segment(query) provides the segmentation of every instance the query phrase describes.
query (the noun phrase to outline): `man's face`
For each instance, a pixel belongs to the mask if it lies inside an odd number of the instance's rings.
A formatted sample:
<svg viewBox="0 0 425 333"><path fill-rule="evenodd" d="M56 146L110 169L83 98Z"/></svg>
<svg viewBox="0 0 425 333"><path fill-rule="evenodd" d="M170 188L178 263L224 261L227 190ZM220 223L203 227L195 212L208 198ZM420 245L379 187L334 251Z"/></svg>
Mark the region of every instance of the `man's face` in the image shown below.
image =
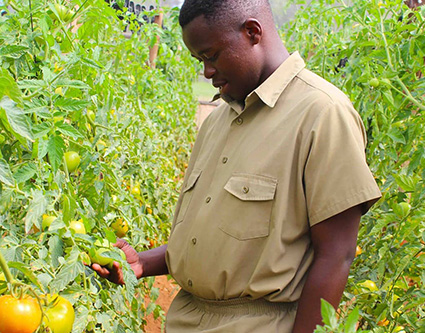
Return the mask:
<svg viewBox="0 0 425 333"><path fill-rule="evenodd" d="M220 92L223 98L229 97L235 101L243 102L247 95L258 87L260 79L260 62L255 56L255 47L246 32L242 27L239 31L234 31L214 24L207 21L203 16L199 16L183 28L183 38L186 45L193 56L204 63L204 74L206 78L211 79L214 86L220 88Z"/></svg>

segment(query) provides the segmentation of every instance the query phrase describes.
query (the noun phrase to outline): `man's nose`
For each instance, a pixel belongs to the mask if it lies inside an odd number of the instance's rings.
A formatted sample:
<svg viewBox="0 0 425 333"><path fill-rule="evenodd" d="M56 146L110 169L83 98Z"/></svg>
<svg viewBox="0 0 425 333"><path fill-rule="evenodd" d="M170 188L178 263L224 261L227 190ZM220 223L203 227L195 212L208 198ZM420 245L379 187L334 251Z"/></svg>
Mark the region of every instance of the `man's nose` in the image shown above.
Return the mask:
<svg viewBox="0 0 425 333"><path fill-rule="evenodd" d="M204 62L204 74L205 78L210 79L213 77L216 72L216 69L208 63Z"/></svg>

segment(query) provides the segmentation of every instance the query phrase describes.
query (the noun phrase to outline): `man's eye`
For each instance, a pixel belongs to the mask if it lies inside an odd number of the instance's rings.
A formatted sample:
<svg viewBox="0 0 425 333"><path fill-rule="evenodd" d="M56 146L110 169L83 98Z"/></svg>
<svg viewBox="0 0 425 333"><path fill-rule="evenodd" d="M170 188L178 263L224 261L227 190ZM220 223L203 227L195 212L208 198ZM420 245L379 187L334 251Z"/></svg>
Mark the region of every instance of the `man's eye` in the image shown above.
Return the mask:
<svg viewBox="0 0 425 333"><path fill-rule="evenodd" d="M209 57L207 56L204 57L206 61L212 62L216 60L217 59L216 55L214 55Z"/></svg>

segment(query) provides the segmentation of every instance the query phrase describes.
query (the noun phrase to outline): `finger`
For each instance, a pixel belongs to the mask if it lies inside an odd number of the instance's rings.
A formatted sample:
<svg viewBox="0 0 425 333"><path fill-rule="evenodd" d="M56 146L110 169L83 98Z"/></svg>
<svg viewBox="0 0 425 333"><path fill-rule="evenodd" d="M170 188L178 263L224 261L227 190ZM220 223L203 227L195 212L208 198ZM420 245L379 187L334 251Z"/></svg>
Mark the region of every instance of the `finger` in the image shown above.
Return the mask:
<svg viewBox="0 0 425 333"><path fill-rule="evenodd" d="M109 277L110 273L110 271L106 268L97 264L92 264L91 268L95 271L97 272L97 274L104 278L105 278Z"/></svg>
<svg viewBox="0 0 425 333"><path fill-rule="evenodd" d="M123 247L129 246L128 242L122 239L117 239L116 243L112 245L120 249L125 248Z"/></svg>

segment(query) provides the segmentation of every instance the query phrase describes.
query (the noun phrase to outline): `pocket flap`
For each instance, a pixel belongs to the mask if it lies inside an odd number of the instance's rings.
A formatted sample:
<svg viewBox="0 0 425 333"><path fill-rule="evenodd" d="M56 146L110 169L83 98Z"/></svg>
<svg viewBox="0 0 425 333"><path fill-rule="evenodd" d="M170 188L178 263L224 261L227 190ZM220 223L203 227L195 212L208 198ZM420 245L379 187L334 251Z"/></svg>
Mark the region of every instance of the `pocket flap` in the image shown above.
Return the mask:
<svg viewBox="0 0 425 333"><path fill-rule="evenodd" d="M188 179L184 187L183 188L183 192L186 192L193 188L202 172L202 170L198 169L194 169L188 178Z"/></svg>
<svg viewBox="0 0 425 333"><path fill-rule="evenodd" d="M273 178L264 176L245 174L234 174L228 181L225 186L224 189L241 200L246 201L264 201L273 200L275 193L277 184L277 180Z"/></svg>

